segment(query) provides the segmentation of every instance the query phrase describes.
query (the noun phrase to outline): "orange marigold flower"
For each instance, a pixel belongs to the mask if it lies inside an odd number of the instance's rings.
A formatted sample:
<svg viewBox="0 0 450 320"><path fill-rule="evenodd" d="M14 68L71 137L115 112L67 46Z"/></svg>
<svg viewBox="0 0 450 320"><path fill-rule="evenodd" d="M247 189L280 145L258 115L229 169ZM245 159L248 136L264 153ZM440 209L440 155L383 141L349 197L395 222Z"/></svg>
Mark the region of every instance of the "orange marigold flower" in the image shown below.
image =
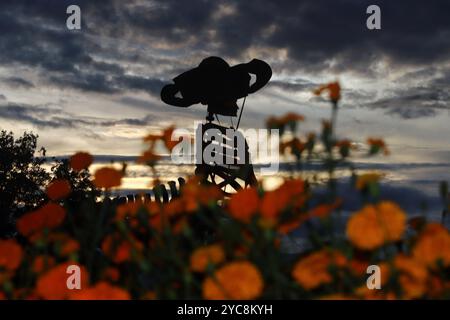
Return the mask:
<svg viewBox="0 0 450 320"><path fill-rule="evenodd" d="M203 298L210 300L221 300L225 299L244 300L256 299L262 294L264 283L261 273L255 265L247 261L236 261L228 264L216 271L213 276L206 278L203 284Z"/></svg>
<svg viewBox="0 0 450 320"><path fill-rule="evenodd" d="M383 139L377 138L368 138L367 140L367 144L368 142L370 148L369 153L372 154L376 154L381 150L383 151L384 155L389 155L390 153L389 149L388 149L386 144Z"/></svg>
<svg viewBox="0 0 450 320"><path fill-rule="evenodd" d="M428 272L426 268L423 264L416 260L406 256L402 254L395 257L394 262L395 267L400 271L399 280L401 286L403 290L403 294L405 298L410 299L414 299L422 297L426 292L427 288Z"/></svg>
<svg viewBox="0 0 450 320"><path fill-rule="evenodd" d="M116 213L115 220L118 221L122 221L130 217L135 217L140 209L145 208L146 208L146 204L141 201L136 201L134 202L130 202L119 205L116 209Z"/></svg>
<svg viewBox="0 0 450 320"><path fill-rule="evenodd" d="M74 253L79 251L80 250L80 246L79 242L75 240L70 238L71 239L68 239L61 245L60 252L59 252L61 256L66 257L67 257Z"/></svg>
<svg viewBox="0 0 450 320"><path fill-rule="evenodd" d="M36 294L41 298L51 300L59 300L68 298L72 293L73 295L73 290L68 289L67 282L69 275L67 272L67 268L71 265L77 265L73 262L67 262L54 267L39 277L36 284ZM81 286L82 289L88 285L88 272L84 266L80 266Z"/></svg>
<svg viewBox="0 0 450 320"><path fill-rule="evenodd" d="M49 203L37 210L30 213L26 214L17 220L16 225L18 231L23 235L28 237L41 231L46 228L52 229L57 227L63 223L66 213L63 207L59 205L53 203Z"/></svg>
<svg viewBox="0 0 450 320"><path fill-rule="evenodd" d="M285 194L281 194L275 190L276 191L271 191L265 192L261 203L261 207L260 211L262 216L264 220L270 221L270 225L275 224L277 216L288 206L290 198Z"/></svg>
<svg viewBox="0 0 450 320"><path fill-rule="evenodd" d="M406 214L399 206L394 203L388 201L384 201L375 206L373 205L368 205L358 212L353 215L349 220L347 224L347 228L346 232L350 242L358 248L364 250L372 250L377 248L388 242L394 242L400 240L406 228Z"/></svg>
<svg viewBox="0 0 450 320"><path fill-rule="evenodd" d="M349 140L348 139L344 139L342 140L336 141L335 146L339 148L354 148L354 147L353 143Z"/></svg>
<svg viewBox="0 0 450 320"><path fill-rule="evenodd" d="M137 255L143 249L142 243L135 239L127 240L118 239L117 235L108 235L104 240L102 244L102 250L105 254L111 258L113 262L118 264L129 261L133 258L133 255Z"/></svg>
<svg viewBox="0 0 450 320"><path fill-rule="evenodd" d="M366 284L364 284L354 290L355 295L358 299L371 300L397 300L397 298L396 294L391 291L384 290L383 285L382 286L381 290L379 290L369 289ZM382 280L384 277L382 273L381 278ZM386 268L388 268L387 265ZM380 269L383 270L383 268Z"/></svg>
<svg viewBox="0 0 450 320"><path fill-rule="evenodd" d="M440 224L436 223L429 223L421 233L412 251L414 258L431 267L435 267L440 260L446 267L450 266L450 235L448 230Z"/></svg>
<svg viewBox="0 0 450 320"><path fill-rule="evenodd" d="M89 153L83 152L79 152L75 154L70 158L70 167L74 170L78 172L85 169L89 168L89 167L93 162L93 157Z"/></svg>
<svg viewBox="0 0 450 320"><path fill-rule="evenodd" d="M107 268L106 268L103 274L103 278L104 278L111 281L116 282L120 279L120 273L118 269L113 267L109 267Z"/></svg>
<svg viewBox="0 0 450 320"><path fill-rule="evenodd" d="M161 159L161 156L157 154L151 149L146 151L138 158L137 162L143 164L151 165L151 166L155 165L157 161Z"/></svg>
<svg viewBox="0 0 450 320"><path fill-rule="evenodd" d="M266 121L266 127L270 129L278 129L283 130L285 125L289 125L293 131L296 127L296 122L305 120L305 117L302 115L291 112L290 112L278 118L273 116L268 118Z"/></svg>
<svg viewBox="0 0 450 320"><path fill-rule="evenodd" d="M351 272L356 276L363 279L367 280L368 275L367 270L368 266L370 265L368 261L364 260L353 259L349 262L348 266L349 266ZM390 278L391 274L391 269L389 264L385 262L377 263L377 265L380 269L380 284L383 288L388 282ZM375 290L368 289L366 285L361 288L356 289L356 293L360 296L362 296L366 299L372 298L370 291L379 291Z"/></svg>
<svg viewBox="0 0 450 320"><path fill-rule="evenodd" d="M270 129L275 129L280 127L281 125L278 118L271 116L266 121L266 127Z"/></svg>
<svg viewBox="0 0 450 320"><path fill-rule="evenodd" d="M296 263L292 271L292 275L296 282L306 289L311 290L328 283L332 282L332 277L328 270L330 265L343 266L346 264L346 258L338 252L333 252L325 249L306 256Z"/></svg>
<svg viewBox="0 0 450 320"><path fill-rule="evenodd" d="M172 126L163 131L162 137L165 147L170 151L172 151L175 146L180 142L180 138L179 140L172 140L172 135L176 127Z"/></svg>
<svg viewBox="0 0 450 320"><path fill-rule="evenodd" d="M280 143L280 152L284 154L288 149L290 152L290 154L292 154L298 157L299 157L306 147L306 144L301 141L301 140L297 138L294 138L290 140L285 142Z"/></svg>
<svg viewBox="0 0 450 320"><path fill-rule="evenodd" d="M193 212L197 210L201 206L206 206L211 203L215 203L223 198L223 192L215 185L202 185L198 177L194 177L189 179L183 187L181 199L183 200L186 212Z"/></svg>
<svg viewBox="0 0 450 320"><path fill-rule="evenodd" d="M184 213L185 208L183 199L175 198L177 199L172 199L169 203L165 204L163 208L165 214L169 217L170 217Z"/></svg>
<svg viewBox="0 0 450 320"><path fill-rule="evenodd" d="M254 188L248 188L237 191L239 192L232 195L228 204L229 213L237 220L244 222L250 222L252 216L257 212L259 205L259 198L257 190Z"/></svg>
<svg viewBox="0 0 450 320"><path fill-rule="evenodd" d="M304 121L305 119L306 118L302 115L291 112L290 112L279 118L279 123L283 124L287 124L291 122L300 121Z"/></svg>
<svg viewBox="0 0 450 320"><path fill-rule="evenodd" d="M289 206L293 208L293 209L297 209L303 205L306 199L305 192L305 188L303 180L297 179L295 180L286 180L280 187L275 190L267 192L264 195L261 204L260 213L264 220L270 225L274 223L279 214Z"/></svg>
<svg viewBox="0 0 450 320"><path fill-rule="evenodd" d="M16 241L12 239L2 240L0 238L0 267L10 271L16 270L22 262L23 252L22 248Z"/></svg>
<svg viewBox="0 0 450 320"><path fill-rule="evenodd" d="M366 270L367 272L367 267L370 265L368 261L367 260L363 260L356 258L355 258L350 261L349 262L349 267L352 273L357 276L367 276Z"/></svg>
<svg viewBox="0 0 450 320"><path fill-rule="evenodd" d="M209 264L213 264L216 265L222 263L225 259L225 254L223 249L220 245L214 244L208 246L202 247L195 250L192 254L190 258L190 267L192 271L199 272L204 272Z"/></svg>
<svg viewBox="0 0 450 320"><path fill-rule="evenodd" d="M105 167L100 169L99 169L95 172L94 183L98 188L104 188L108 189L113 187L120 186L123 175L122 171L117 170L113 168Z"/></svg>
<svg viewBox="0 0 450 320"><path fill-rule="evenodd" d="M148 134L148 135L144 137L144 141L147 142L149 142L152 146L153 144L153 143L163 138L164 137L160 134Z"/></svg>
<svg viewBox="0 0 450 320"><path fill-rule="evenodd" d="M339 82L333 82L326 85L324 85L313 91L316 96L321 95L324 91L328 91L329 93L329 97L332 102L336 102L340 100L341 96L341 88Z"/></svg>
<svg viewBox="0 0 450 320"><path fill-rule="evenodd" d="M342 205L342 199L338 198L339 199L336 199L334 203L328 204L323 204L319 205L311 210L309 213L309 217L327 218L331 213Z"/></svg>
<svg viewBox="0 0 450 320"><path fill-rule="evenodd" d="M54 201L55 201L66 198L72 192L70 184L67 180L63 179L59 179L50 183L47 187L46 193L47 193L48 198Z"/></svg>
<svg viewBox="0 0 450 320"><path fill-rule="evenodd" d="M53 257L46 255L40 255L35 258L35 259L32 266L32 270L37 274L39 274L51 268L55 265L55 260Z"/></svg>
<svg viewBox="0 0 450 320"><path fill-rule="evenodd" d="M308 219L307 215L301 215L301 216L295 219L288 222L284 222L284 223L278 225L277 230L280 233L284 235L285 235L300 227L303 223L304 222Z"/></svg>
<svg viewBox="0 0 450 320"><path fill-rule="evenodd" d="M130 300L131 298L129 293L123 289L112 285L106 282L98 282L95 286L77 291L70 295L70 300Z"/></svg>

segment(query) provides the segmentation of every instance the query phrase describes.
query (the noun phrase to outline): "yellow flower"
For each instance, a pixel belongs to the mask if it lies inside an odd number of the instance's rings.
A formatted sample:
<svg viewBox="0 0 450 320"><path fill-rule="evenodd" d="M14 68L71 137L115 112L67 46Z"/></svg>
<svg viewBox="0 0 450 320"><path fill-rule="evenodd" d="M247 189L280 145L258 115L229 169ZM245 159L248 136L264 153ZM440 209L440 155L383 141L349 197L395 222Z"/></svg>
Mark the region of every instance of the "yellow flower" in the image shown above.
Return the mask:
<svg viewBox="0 0 450 320"><path fill-rule="evenodd" d="M245 300L256 299L261 295L264 287L264 282L260 271L251 263L247 261L236 261L228 264L216 271L214 275L205 279L203 283L203 298L211 300L220 300L224 299Z"/></svg>
<svg viewBox="0 0 450 320"><path fill-rule="evenodd" d="M400 240L406 228L406 215L400 207L394 203L386 201L384 201L375 206L373 205L368 205L358 212L353 215L348 221L346 233L351 243L356 247L363 250L372 250L377 248L388 242L392 242Z"/></svg>
<svg viewBox="0 0 450 320"><path fill-rule="evenodd" d="M225 253L220 245L214 244L216 245L211 245L199 248L195 250L192 254L190 258L190 266L192 271L199 272L204 272L209 264L219 264L225 260Z"/></svg>
<svg viewBox="0 0 450 320"><path fill-rule="evenodd" d="M316 252L309 255L297 262L292 271L292 275L296 282L306 289L309 290L315 289L321 285L333 282L332 281L332 277L328 270L330 265L344 266L346 263L346 259L341 253L324 250Z"/></svg>

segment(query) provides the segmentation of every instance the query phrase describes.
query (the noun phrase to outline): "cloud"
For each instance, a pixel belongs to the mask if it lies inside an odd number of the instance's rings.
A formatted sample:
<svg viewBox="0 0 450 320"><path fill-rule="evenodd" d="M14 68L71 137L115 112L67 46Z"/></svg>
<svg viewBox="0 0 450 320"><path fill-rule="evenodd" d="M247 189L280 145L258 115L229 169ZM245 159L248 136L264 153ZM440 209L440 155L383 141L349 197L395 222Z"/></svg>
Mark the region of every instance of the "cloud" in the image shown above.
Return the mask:
<svg viewBox="0 0 450 320"><path fill-rule="evenodd" d="M157 118L154 114L149 114L140 118L133 118L111 119L78 116L74 114L63 111L60 107L56 107L48 105L37 105L17 104L6 101L5 103L0 103L0 118L8 120L24 122L28 123L39 128L51 128L55 129L62 128L81 128L90 130L94 127L112 127L121 125L130 126L144 127L154 123Z"/></svg>
<svg viewBox="0 0 450 320"><path fill-rule="evenodd" d="M450 24L446 13L450 10L449 1L439 0L425 6L421 1L379 1L378 5L382 8L382 31L370 31L365 27L366 9L371 1L297 1L207 1L203 0L181 1L145 1L135 0L125 3L115 0L107 0L99 2L46 0L42 1L17 1L0 3L0 29L2 36L0 47L3 53L0 59L1 64L19 63L39 68L44 72L51 71L50 82L83 90L96 91L109 93L129 89L143 90L155 94L160 88L161 82L150 77L126 75L127 69L119 61L133 57L139 61L146 54L118 45L123 37L130 41L155 49L168 48L167 52L192 50L196 54L219 52L229 58L241 59L250 48L260 47L287 50L287 58L278 68L285 70L294 69L323 71L324 69L351 70L363 73L371 73L371 66L381 60L387 61L394 66L408 64L424 65L448 60L450 49ZM65 9L68 4L78 4L82 8L83 28L81 32L71 32L65 29ZM116 37L116 47L108 46L101 38ZM112 62L106 63L98 60L107 56Z"/></svg>
<svg viewBox="0 0 450 320"><path fill-rule="evenodd" d="M273 67L275 76L268 87L281 90L288 101L290 93L309 92L324 74L352 73L359 79L376 79L378 85L388 86L387 81L397 81L395 88L378 96L374 93L377 88L345 90L343 95L349 104L384 109L386 113L409 119L436 115L449 107L447 88L449 82L450 24L447 14L450 4L447 0L437 0L424 6L420 0L377 1L382 11L382 30L370 31L366 28L366 9L372 2L365 0L358 1L292 0L273 1L195 0L188 1L162 0L149 1L139 0L122 1L108 0L94 2L85 0L0 1L0 64L10 75L0 77L0 83L14 89L37 89L47 87L108 95L144 93L158 99L161 87L176 75L198 64L206 55L223 55L232 65L256 57L268 60ZM66 29L66 6L76 4L82 8L82 31L70 31ZM395 72L402 74L396 80L386 79L386 73ZM49 120L28 121L45 125ZM316 104L317 98L305 101ZM33 75L32 81L26 76L27 72ZM10 109L10 116L19 111ZM56 124L65 122L59 118Z"/></svg>
<svg viewBox="0 0 450 320"><path fill-rule="evenodd" d="M16 88L30 89L35 87L35 86L32 82L20 77L5 77L7 78L0 79L0 81L11 87Z"/></svg>

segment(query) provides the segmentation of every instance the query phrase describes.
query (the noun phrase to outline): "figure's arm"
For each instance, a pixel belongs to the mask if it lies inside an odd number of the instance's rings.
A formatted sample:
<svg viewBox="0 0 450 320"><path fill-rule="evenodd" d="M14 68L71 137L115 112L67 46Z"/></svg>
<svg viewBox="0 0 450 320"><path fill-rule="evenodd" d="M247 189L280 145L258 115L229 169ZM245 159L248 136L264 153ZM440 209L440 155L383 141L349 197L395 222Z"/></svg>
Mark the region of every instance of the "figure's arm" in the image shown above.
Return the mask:
<svg viewBox="0 0 450 320"><path fill-rule="evenodd" d="M161 91L161 99L164 103L175 106L180 107L189 107L191 104L186 101L185 99L176 97L175 95L179 92L179 90L175 84L170 84L165 86L164 86L162 90Z"/></svg>

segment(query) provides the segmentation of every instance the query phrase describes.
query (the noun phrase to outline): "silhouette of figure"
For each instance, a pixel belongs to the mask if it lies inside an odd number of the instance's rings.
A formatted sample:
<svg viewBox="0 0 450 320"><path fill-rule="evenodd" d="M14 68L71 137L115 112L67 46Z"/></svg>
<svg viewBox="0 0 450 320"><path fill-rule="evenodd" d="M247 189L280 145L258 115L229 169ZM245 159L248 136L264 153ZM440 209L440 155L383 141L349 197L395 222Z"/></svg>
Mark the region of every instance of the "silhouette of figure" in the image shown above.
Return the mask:
<svg viewBox="0 0 450 320"><path fill-rule="evenodd" d="M195 104L201 103L208 106L207 111L211 114L216 114L230 116L236 116L238 108L237 104L237 100L257 91L267 84L272 75L272 71L269 65L263 61L255 59L247 63L237 65L230 67L226 61L219 57L212 56L203 60L198 67L185 72L173 79L174 84L166 85L161 92L161 97L162 101L170 105L181 107L188 107ZM251 79L250 73L256 75L256 81L250 85ZM181 93L181 97L177 96Z"/></svg>
<svg viewBox="0 0 450 320"><path fill-rule="evenodd" d="M256 59L244 64L240 64L230 67L226 61L219 57L212 56L205 59L196 67L179 75L173 79L173 84L169 84L163 87L161 94L162 101L172 106L185 107L200 103L207 106L208 116L206 117L207 123L199 126L202 136L201 152L214 141L207 138L209 129L215 129L221 133L220 144L222 150L218 153L224 160L220 163L206 163L200 154L202 161L196 165L196 174L217 185L227 194L226 189L228 185L236 191L242 188L238 180L242 180L245 187L250 185L255 186L257 182L250 159L249 148L244 136L241 137L245 141L244 150L239 150L233 139L227 136L227 128L213 123L214 115L237 116L238 107L237 100L256 92L268 83L272 75L272 70L266 62ZM224 150L232 149L235 155L231 157L232 162ZM255 81L251 83L252 78L250 74L256 75Z"/></svg>

